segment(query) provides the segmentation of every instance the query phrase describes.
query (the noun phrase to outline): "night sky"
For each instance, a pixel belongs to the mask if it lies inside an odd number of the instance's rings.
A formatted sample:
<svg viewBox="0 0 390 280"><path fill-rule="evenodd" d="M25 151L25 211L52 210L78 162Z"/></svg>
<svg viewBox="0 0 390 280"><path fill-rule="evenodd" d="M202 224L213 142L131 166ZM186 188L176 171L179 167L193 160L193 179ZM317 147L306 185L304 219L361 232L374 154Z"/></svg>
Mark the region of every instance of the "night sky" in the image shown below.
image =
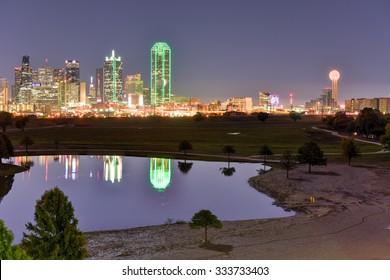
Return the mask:
<svg viewBox="0 0 390 280"><path fill-rule="evenodd" d="M14 82L13 68L21 65L22 55L29 55L31 64L34 69L44 65L46 57L53 68L64 68L65 59L76 59L80 61L81 79L89 84L89 77L95 74L95 69L103 66L104 59L114 49L124 62L124 75L141 73L148 87L150 76L150 49L156 41L166 41L172 49L173 71L172 85L174 94L201 98L205 103L214 99L224 100L230 97L252 97L257 104L259 91L269 91L279 95L283 104L287 105L289 92L294 92L295 98L294 104L303 104L307 99L319 97L323 88L332 86L327 73L335 68L342 74L339 83L339 103L344 103L345 99L363 97L389 97L390 90L390 0L329 0L325 1L307 0L159 0L0 0L0 75Z"/></svg>

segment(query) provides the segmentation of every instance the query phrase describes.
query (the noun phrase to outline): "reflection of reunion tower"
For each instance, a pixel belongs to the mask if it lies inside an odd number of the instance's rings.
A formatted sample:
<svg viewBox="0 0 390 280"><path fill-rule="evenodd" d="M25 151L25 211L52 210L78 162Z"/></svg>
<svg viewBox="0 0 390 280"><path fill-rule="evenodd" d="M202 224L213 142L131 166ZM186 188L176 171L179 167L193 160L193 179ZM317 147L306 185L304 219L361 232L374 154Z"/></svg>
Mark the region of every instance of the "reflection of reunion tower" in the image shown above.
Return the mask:
<svg viewBox="0 0 390 280"><path fill-rule="evenodd" d="M332 81L332 93L333 103L333 107L337 107L338 91L338 79L340 78L340 74L337 70L333 70L329 73L329 77Z"/></svg>

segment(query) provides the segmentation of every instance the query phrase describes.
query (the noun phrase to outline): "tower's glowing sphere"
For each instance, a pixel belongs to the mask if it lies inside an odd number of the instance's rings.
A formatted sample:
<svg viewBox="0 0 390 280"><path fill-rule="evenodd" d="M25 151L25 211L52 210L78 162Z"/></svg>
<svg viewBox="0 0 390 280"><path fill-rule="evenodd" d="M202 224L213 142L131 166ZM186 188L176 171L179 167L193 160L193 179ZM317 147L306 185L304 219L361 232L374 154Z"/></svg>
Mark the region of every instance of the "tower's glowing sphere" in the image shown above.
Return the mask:
<svg viewBox="0 0 390 280"><path fill-rule="evenodd" d="M333 70L329 73L329 77L332 81L334 80L338 80L340 78L340 74L337 70Z"/></svg>

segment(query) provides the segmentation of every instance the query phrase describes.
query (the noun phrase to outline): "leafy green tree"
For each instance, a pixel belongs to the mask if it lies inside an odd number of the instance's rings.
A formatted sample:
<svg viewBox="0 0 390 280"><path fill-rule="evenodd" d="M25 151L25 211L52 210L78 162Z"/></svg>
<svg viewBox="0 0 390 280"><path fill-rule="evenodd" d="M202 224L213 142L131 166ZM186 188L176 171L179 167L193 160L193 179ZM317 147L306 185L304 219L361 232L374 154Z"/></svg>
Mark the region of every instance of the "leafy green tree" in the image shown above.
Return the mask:
<svg viewBox="0 0 390 280"><path fill-rule="evenodd" d="M286 177L289 178L289 171L295 168L297 164L296 160L291 151L290 152L289 150L284 152L282 158L280 162L280 166L281 168L286 170Z"/></svg>
<svg viewBox="0 0 390 280"><path fill-rule="evenodd" d="M14 156L14 148L11 141L10 140L5 134L0 134L0 165L1 163L3 158L7 159L10 157Z"/></svg>
<svg viewBox="0 0 390 280"><path fill-rule="evenodd" d="M192 150L193 148L191 143L187 140L184 140L180 142L179 145L179 151L183 151L184 149L184 153L186 156L187 150Z"/></svg>
<svg viewBox="0 0 390 280"><path fill-rule="evenodd" d="M359 133L368 136L372 136L376 138L381 135L385 133L385 127L387 123L387 122L384 116L379 110L371 108L365 108L360 111L360 112L355 122L356 123L356 127Z"/></svg>
<svg viewBox="0 0 390 280"><path fill-rule="evenodd" d="M199 212L195 213L189 225L191 229L197 229L204 228L205 230L205 243L208 243L208 238L207 231L209 227L218 229L222 228L222 222L209 210L200 210Z"/></svg>
<svg viewBox="0 0 390 280"><path fill-rule="evenodd" d="M24 129L26 125L29 120L29 118L27 117L18 117L16 118L15 119L15 127L19 129L23 132L24 132Z"/></svg>
<svg viewBox="0 0 390 280"><path fill-rule="evenodd" d="M86 242L82 233L77 227L78 221L74 216L74 209L71 203L61 190L57 186L53 189L49 190L44 193L40 200L36 202L34 217L35 224L27 223L26 227L30 234L23 233L22 245L26 252L35 259L43 259L48 260L52 259L67 260L73 260L85 258L87 254L85 246Z"/></svg>
<svg viewBox="0 0 390 280"><path fill-rule="evenodd" d="M26 260L30 259L26 253L18 246L12 245L14 238L12 231L8 230L3 221L1 219L0 221L0 260Z"/></svg>
<svg viewBox="0 0 390 280"><path fill-rule="evenodd" d="M292 111L289 115L291 119L295 122L298 120L300 120L302 118L300 113L299 113Z"/></svg>
<svg viewBox="0 0 390 280"><path fill-rule="evenodd" d="M268 147L269 146L265 144L260 148L259 155L265 156L264 157L264 171L266 167L267 156L269 155L273 155L273 154L272 150Z"/></svg>
<svg viewBox="0 0 390 280"><path fill-rule="evenodd" d="M12 126L13 122L13 115L10 113L5 111L1 111L0 114L0 126L2 129L4 134L6 130L6 129L8 126Z"/></svg>
<svg viewBox="0 0 390 280"><path fill-rule="evenodd" d="M343 138L341 141L342 155L348 159L348 163L350 166L351 162L351 159L357 157L361 156L360 150L353 138L349 137L351 138Z"/></svg>
<svg viewBox="0 0 390 280"><path fill-rule="evenodd" d="M257 114L257 119L263 123L269 118L269 113L263 112L261 112Z"/></svg>
<svg viewBox="0 0 390 280"><path fill-rule="evenodd" d="M33 145L34 143L35 142L28 137L29 136L24 136L20 142L20 146L21 145L25 146L26 154L28 151L28 147Z"/></svg>
<svg viewBox="0 0 390 280"><path fill-rule="evenodd" d="M230 155L235 153L235 148L233 146L229 145L225 145L222 150L224 151L222 152L228 155L228 167L230 167Z"/></svg>
<svg viewBox="0 0 390 280"><path fill-rule="evenodd" d="M347 132L354 132L356 128L355 127L355 122L353 117L349 116L344 112L335 112L337 113L333 116L327 116L322 120L325 125L330 129L338 131Z"/></svg>
<svg viewBox="0 0 390 280"><path fill-rule="evenodd" d="M316 165L326 165L327 163L327 159L325 158L323 153L318 144L312 141L306 143L298 149L298 160L300 164L309 164L309 172L311 172L311 166Z"/></svg>
<svg viewBox="0 0 390 280"><path fill-rule="evenodd" d="M385 128L385 134L380 136L380 141L382 145L383 145L385 150L389 150L390 148L390 123L388 123Z"/></svg>

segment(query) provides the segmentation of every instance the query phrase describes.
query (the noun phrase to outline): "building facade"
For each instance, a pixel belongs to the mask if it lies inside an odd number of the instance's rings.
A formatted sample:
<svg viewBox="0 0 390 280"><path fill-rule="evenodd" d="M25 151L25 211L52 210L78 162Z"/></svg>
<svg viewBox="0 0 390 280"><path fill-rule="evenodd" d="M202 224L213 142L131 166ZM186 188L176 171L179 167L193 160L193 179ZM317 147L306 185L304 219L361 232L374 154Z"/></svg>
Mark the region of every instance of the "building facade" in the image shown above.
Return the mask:
<svg viewBox="0 0 390 280"><path fill-rule="evenodd" d="M142 106L144 105L143 96L143 91L144 83L142 79L141 78L141 74L136 74L132 75L127 75L125 81L125 90L128 100L128 104L131 105L137 105Z"/></svg>
<svg viewBox="0 0 390 280"><path fill-rule="evenodd" d="M64 105L68 107L74 107L80 100L80 66L79 61L75 60L66 60L65 64L65 88Z"/></svg>
<svg viewBox="0 0 390 280"><path fill-rule="evenodd" d="M112 102L117 103L121 99L122 93L122 62L121 57L116 57L113 49L111 57L106 57L104 64L103 74L104 76L104 95L103 102L108 103Z"/></svg>
<svg viewBox="0 0 390 280"><path fill-rule="evenodd" d="M172 65L172 53L170 48L168 44L164 42L156 42L151 49L151 88L151 92L150 101L152 106L158 106L164 103L171 101L172 93L172 73L171 69Z"/></svg>

